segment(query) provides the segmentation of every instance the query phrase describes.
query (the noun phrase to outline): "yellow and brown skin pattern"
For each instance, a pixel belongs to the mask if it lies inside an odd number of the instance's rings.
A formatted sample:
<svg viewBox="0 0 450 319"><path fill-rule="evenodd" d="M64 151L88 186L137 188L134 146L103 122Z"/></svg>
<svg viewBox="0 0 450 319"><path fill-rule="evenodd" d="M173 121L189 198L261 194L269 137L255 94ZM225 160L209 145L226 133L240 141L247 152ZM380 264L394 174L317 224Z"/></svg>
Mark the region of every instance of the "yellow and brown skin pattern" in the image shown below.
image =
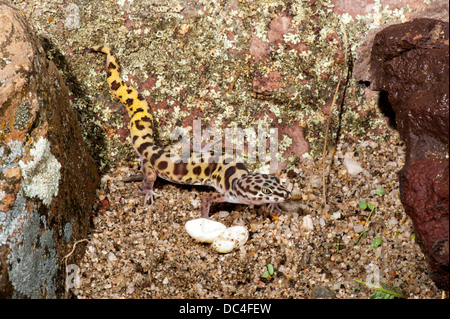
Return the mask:
<svg viewBox="0 0 450 319"><path fill-rule="evenodd" d="M211 152L193 152L181 161L171 156L171 146L161 147L155 145L153 137L153 117L149 106L145 99L133 88L128 86L122 79L120 73L120 67L115 56L108 47L102 45L91 47L93 51L106 54L107 58L106 62L107 82L114 96L122 102L127 109L130 119L130 132L133 145L141 160L141 169L144 175L144 181L141 189L145 196L145 204L149 198L153 204L153 198L156 194L153 189L154 182L158 176L173 183L195 185L205 185L215 188L216 192L202 195L201 204L201 217L209 219L209 209L212 202L227 202L252 205L268 204L271 211L277 208L277 204L290 198L290 192L284 188L276 177L264 174L250 173L243 163L235 163L226 155L215 155Z"/></svg>

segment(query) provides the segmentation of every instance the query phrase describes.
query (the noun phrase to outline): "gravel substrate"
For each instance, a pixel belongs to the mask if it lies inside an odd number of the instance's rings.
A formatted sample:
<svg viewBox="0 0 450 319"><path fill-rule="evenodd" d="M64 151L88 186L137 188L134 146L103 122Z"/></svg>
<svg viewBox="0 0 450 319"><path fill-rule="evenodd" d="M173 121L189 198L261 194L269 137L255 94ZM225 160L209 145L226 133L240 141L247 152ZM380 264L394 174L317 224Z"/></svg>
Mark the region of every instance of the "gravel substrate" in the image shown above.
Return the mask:
<svg viewBox="0 0 450 319"><path fill-rule="evenodd" d="M276 218L267 215L257 208L244 205L218 204L212 206L212 219L228 226L243 225L251 232L248 242L242 247L228 254L218 254L207 244L198 243L187 234L183 226L189 220L200 217L200 196L207 188L180 186L160 181L155 185L159 196L153 205L143 206L143 196L138 189L139 182L125 184L122 179L136 173L137 167L122 167L103 177L98 193L97 209L92 233L81 266L81 287L72 291L77 298L358 298L368 298L375 291L353 280L356 279L371 283L380 280L399 289L408 298L441 298L442 291L438 290L427 274L427 266L423 255L415 241L411 221L405 214L399 198L397 172L403 165L405 148L395 133L388 143L379 144L371 142L338 145L329 175L326 207L322 203L322 180L321 159L305 161L299 167L280 174L281 181L292 190L293 200L285 205L287 211ZM364 170L355 176L349 175L343 163L345 157L354 159ZM361 210L357 202L362 199L378 207L365 225L370 212ZM269 263L274 267L273 276L265 279L261 277ZM369 247L378 236L382 241L378 247ZM383 189L388 193L384 195L374 194L377 189ZM360 236L358 243L354 244L363 230L367 236Z"/></svg>

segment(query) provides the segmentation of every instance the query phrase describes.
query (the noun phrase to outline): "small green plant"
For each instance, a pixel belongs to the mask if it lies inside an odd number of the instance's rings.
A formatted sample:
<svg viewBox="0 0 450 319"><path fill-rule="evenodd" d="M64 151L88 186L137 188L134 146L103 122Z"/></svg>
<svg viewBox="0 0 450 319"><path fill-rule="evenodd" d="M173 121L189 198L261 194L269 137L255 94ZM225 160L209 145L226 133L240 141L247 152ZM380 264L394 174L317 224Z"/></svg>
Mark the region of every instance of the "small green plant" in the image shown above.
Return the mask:
<svg viewBox="0 0 450 319"><path fill-rule="evenodd" d="M375 248L381 245L382 241L382 238L381 237L377 237L373 240L372 244L371 244L369 249L372 250L374 249L372 248Z"/></svg>
<svg viewBox="0 0 450 319"><path fill-rule="evenodd" d="M274 273L274 269L273 265L269 263L266 267L266 268L262 275L261 276L262 278L267 280L271 280Z"/></svg>
<svg viewBox="0 0 450 319"><path fill-rule="evenodd" d="M382 282L381 281L379 286L364 282L364 281L353 279L355 281L361 284L363 284L371 288L375 289L375 291L371 296L370 294L370 299L392 299L396 297L399 298L406 298L399 289Z"/></svg>
<svg viewBox="0 0 450 319"><path fill-rule="evenodd" d="M358 204L362 211L369 209L370 211L370 213L368 217L366 223L369 220L373 212L374 212L378 209L377 208L374 204L370 203L367 203L367 202L363 200L359 200Z"/></svg>
<svg viewBox="0 0 450 319"><path fill-rule="evenodd" d="M380 196L383 195L387 194L386 190L385 190L381 188L379 190L378 188L375 192L375 194L380 195Z"/></svg>
<svg viewBox="0 0 450 319"><path fill-rule="evenodd" d="M363 200L359 200L358 205L359 203L359 208L360 206L361 210L366 210L368 206L367 204L368 203Z"/></svg>
<svg viewBox="0 0 450 319"><path fill-rule="evenodd" d="M363 236L366 237L367 235L367 229L368 223L372 215L376 210L377 212L377 208L374 204L370 203L367 203L367 202L363 200L359 200L358 204L362 211L369 209L371 211L370 212L366 220L364 225L364 229L356 239L354 243L353 242L353 246L357 244Z"/></svg>

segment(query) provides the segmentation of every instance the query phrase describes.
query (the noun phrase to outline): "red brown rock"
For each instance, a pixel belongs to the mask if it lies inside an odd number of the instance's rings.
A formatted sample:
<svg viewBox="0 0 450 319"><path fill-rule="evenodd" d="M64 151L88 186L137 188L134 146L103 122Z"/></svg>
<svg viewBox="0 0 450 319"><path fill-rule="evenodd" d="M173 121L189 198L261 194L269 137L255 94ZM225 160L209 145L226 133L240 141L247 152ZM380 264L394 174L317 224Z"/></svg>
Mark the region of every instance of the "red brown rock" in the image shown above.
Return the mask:
<svg viewBox="0 0 450 319"><path fill-rule="evenodd" d="M372 46L368 49L371 53L366 66L363 58L357 61L358 78L370 85L371 90L381 91L383 97L387 97L383 103L385 109L392 109L395 114L395 124L406 144L406 164L399 173L401 199L407 213L412 219L418 241L427 257L430 267L431 276L439 288L448 289L449 285L449 164L448 156L449 136L449 23L440 20L421 18L406 23L388 26L375 35ZM367 70L365 74L360 70Z"/></svg>
<svg viewBox="0 0 450 319"><path fill-rule="evenodd" d="M65 296L65 269L64 256L71 252L75 242L87 237L98 178L96 165L86 149L74 111L70 107L67 88L54 64L46 58L45 54L25 16L17 8L0 0L0 278L0 298L52 298ZM81 243L67 260L68 264L76 264L82 256L84 249Z"/></svg>

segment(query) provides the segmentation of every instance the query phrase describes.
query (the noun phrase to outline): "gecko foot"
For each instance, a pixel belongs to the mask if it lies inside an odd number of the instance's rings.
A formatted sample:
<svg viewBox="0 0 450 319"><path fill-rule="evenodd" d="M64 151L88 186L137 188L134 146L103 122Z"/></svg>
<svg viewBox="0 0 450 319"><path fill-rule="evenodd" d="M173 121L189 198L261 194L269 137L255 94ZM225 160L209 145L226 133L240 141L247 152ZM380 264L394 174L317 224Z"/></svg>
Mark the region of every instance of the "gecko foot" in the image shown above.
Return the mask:
<svg viewBox="0 0 450 319"><path fill-rule="evenodd" d="M154 201L153 196L157 197L159 196L152 188L148 188L143 185L144 186L140 186L141 194L142 192L145 196L144 201L144 205L146 205L148 201L149 197L150 199L150 205L153 205Z"/></svg>
<svg viewBox="0 0 450 319"><path fill-rule="evenodd" d="M281 204L282 203L270 203L265 206L261 206L260 210L259 211L264 214L267 214L271 219L276 221L284 210L284 209Z"/></svg>
<svg viewBox="0 0 450 319"><path fill-rule="evenodd" d="M268 211L272 214L273 213L281 213L283 210L280 204L278 203L269 203L267 206Z"/></svg>

